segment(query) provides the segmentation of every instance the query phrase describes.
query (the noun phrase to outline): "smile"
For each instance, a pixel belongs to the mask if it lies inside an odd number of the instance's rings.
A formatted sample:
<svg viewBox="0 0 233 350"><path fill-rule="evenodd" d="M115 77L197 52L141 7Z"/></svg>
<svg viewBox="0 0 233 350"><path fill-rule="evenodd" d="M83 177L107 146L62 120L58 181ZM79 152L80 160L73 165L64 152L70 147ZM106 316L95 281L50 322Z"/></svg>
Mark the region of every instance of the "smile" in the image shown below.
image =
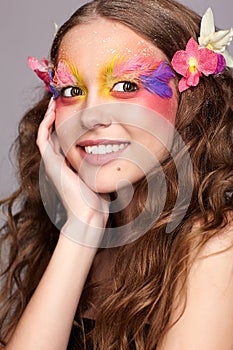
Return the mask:
<svg viewBox="0 0 233 350"><path fill-rule="evenodd" d="M77 146L79 150L80 154L85 161L93 165L103 165L118 159L122 156L122 154L128 147L130 143L122 140L106 140L100 139L102 140L88 140L80 142Z"/></svg>
<svg viewBox="0 0 233 350"><path fill-rule="evenodd" d="M114 153L118 152L121 150L122 150L128 146L128 143L123 143L119 144L110 144L102 145L104 144L92 146L87 146L84 148L86 153L96 155L102 155Z"/></svg>

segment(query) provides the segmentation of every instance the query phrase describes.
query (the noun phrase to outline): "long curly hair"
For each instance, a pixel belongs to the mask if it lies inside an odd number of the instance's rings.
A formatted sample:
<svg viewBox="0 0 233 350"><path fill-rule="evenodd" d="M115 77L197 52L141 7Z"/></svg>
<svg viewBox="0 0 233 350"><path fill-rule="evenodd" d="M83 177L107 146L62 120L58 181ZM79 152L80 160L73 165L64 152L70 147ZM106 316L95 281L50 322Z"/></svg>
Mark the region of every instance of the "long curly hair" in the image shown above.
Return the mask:
<svg viewBox="0 0 233 350"><path fill-rule="evenodd" d="M229 213L233 210L233 80L231 70L226 68L222 74L201 78L199 85L178 95L179 103L175 127L184 142L192 163L192 173L185 166L183 147L179 142L180 138L175 138L171 154L163 160L162 165L166 183L166 195L165 204L159 217L142 237L122 247L118 250L110 281L104 289L99 285L92 285L87 278L74 324L84 332L82 314L91 302L91 295L97 295L100 302L99 310L89 346L89 337L84 334L81 346L72 331L73 345L69 348L84 348L128 350L133 343L136 350L142 349L153 350L170 325L169 321L175 302L174 298L184 293L183 303L185 308L185 285L192 262L194 250L197 253L219 228L228 224ZM1 304L0 319L0 338L3 344L10 337L26 306L37 286L50 259L58 239L59 231L51 222L42 203L39 186L39 169L41 157L36 144L37 130L46 111L51 94L46 92L37 105L26 113L19 125L19 134L14 146L18 163L19 189L9 197L0 202L7 219L1 231L2 270L0 300ZM184 49L191 36L197 41L200 29L200 17L188 8L172 0L96 0L81 6L59 30L54 40L51 50L51 62L56 66L60 45L65 34L73 27L102 17L122 23L159 48L170 62L176 51ZM148 184L148 179L144 179L136 185L133 201L122 215L109 217L108 226L118 225L137 216L145 206ZM185 208L183 218L168 235L167 226L179 218L181 207L171 215L181 188L177 175L178 166L183 189L192 187L191 201ZM161 193L154 191L150 195L150 205L147 209L149 217L154 215L155 207L161 200ZM158 176L153 173L152 180L157 188L156 183ZM194 229L196 221L202 223Z"/></svg>

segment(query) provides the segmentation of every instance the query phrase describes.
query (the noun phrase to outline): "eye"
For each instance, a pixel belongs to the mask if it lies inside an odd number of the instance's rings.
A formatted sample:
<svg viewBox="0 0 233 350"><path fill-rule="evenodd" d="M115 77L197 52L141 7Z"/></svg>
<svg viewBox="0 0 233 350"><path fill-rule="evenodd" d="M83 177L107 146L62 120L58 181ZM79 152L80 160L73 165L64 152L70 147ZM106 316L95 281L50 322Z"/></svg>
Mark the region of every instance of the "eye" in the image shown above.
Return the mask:
<svg viewBox="0 0 233 350"><path fill-rule="evenodd" d="M84 96L85 94L84 90L83 90L79 87L77 87L73 86L75 87L69 86L71 87L66 87L61 90L61 94L62 96L67 98L80 96Z"/></svg>
<svg viewBox="0 0 233 350"><path fill-rule="evenodd" d="M120 82L115 84L112 89L111 91L114 92L134 92L138 90L139 88L137 84L133 82L127 81L123 81L125 82Z"/></svg>

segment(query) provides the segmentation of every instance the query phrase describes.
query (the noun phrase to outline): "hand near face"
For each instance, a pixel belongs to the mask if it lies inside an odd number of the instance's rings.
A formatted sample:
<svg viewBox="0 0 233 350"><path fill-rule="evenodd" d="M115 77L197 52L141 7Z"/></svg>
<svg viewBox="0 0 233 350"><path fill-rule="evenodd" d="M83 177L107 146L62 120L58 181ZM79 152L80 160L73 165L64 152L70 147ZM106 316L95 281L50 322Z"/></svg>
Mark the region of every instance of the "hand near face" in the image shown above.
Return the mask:
<svg viewBox="0 0 233 350"><path fill-rule="evenodd" d="M107 195L102 196L92 191L82 180L79 176L70 166L67 160L63 155L55 132L53 132L53 128L56 115L56 103L52 98L47 110L47 111L38 131L37 144L41 153L45 168L47 174L55 186L66 210L67 215L66 230L72 227L72 230L82 232L86 225L91 225L94 230L102 232L106 224L108 217L108 208L109 204ZM75 232L72 232L72 238L75 239ZM80 241L84 241L82 237ZM76 238L79 242L79 237Z"/></svg>

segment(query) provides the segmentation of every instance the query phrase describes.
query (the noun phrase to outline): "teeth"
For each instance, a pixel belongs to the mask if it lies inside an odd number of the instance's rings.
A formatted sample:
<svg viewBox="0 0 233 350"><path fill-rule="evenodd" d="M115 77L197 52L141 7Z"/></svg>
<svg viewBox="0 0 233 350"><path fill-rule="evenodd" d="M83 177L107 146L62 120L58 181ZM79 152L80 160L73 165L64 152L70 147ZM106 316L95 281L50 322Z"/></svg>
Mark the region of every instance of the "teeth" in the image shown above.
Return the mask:
<svg viewBox="0 0 233 350"><path fill-rule="evenodd" d="M86 153L91 154L98 155L102 155L111 153L115 153L125 148L128 144L123 143L118 145L116 144L111 145L111 144L106 145L90 146L86 146L85 149Z"/></svg>

